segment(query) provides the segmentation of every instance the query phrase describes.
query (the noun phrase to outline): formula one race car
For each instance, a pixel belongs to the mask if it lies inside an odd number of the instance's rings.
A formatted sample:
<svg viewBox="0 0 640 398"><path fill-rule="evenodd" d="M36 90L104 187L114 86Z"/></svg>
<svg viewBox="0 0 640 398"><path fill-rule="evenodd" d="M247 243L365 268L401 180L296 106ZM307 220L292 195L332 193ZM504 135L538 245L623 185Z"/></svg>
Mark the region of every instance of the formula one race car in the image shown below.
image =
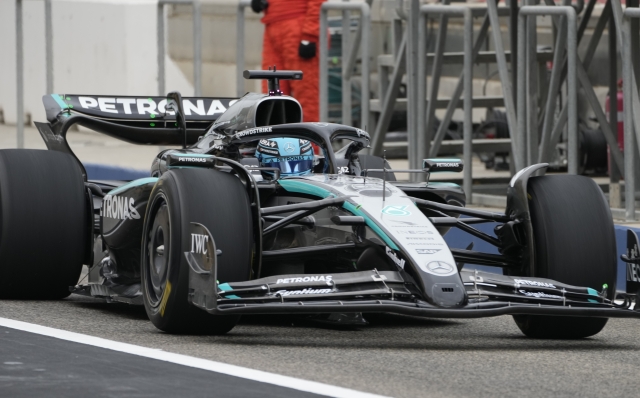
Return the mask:
<svg viewBox="0 0 640 398"><path fill-rule="evenodd" d="M413 183L396 181L394 173L383 158L358 153L369 146L370 135L361 129L329 123L302 123L302 110L295 98L280 95L279 79L301 79L297 71L245 71L245 78L269 80L270 95L249 93L241 98L182 98L178 92L155 98L49 95L43 97L49 123L36 123L49 150L0 150L0 295L5 298L56 299L73 293L143 305L154 326L166 332L223 334L232 329L242 314L346 314L391 313L440 318L474 318L511 314L525 336L548 338L579 338L597 334L611 317L640 317L626 295L622 304L616 304L616 248L612 218L603 193L591 179L570 175L543 176L547 164L537 164L518 171L509 184L506 214L464 208L466 196L458 185L429 182ZM132 181L88 181L83 167L68 146L65 133L76 124L135 144L183 145L183 149L162 150L152 162L150 177ZM500 255L447 247L442 235L455 227L497 247ZM457 159L425 159L422 169L402 171L423 174L462 170L463 164ZM465 263L502 267L504 274L465 270ZM494 236L473 228L473 224L496 223ZM83 263L89 265L88 284L76 285ZM637 249L626 260L639 264Z"/></svg>

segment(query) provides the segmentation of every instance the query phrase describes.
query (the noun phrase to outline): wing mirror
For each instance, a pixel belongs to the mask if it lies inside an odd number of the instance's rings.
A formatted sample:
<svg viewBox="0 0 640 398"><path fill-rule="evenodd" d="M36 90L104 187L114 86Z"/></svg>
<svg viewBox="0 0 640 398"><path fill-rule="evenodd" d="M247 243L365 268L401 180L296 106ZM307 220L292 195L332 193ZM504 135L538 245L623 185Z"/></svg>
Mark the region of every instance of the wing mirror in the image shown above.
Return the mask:
<svg viewBox="0 0 640 398"><path fill-rule="evenodd" d="M462 160L458 159L423 159L423 170L430 173L437 172L461 172L463 169L463 164Z"/></svg>

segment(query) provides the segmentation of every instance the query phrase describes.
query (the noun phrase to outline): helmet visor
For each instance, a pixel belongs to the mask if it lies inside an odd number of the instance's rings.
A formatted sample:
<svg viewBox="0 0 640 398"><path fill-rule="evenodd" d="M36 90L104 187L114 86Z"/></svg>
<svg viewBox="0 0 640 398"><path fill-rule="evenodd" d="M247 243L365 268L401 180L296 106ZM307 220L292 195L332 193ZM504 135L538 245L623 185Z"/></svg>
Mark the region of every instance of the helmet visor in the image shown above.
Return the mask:
<svg viewBox="0 0 640 398"><path fill-rule="evenodd" d="M272 167L279 168L282 175L299 175L309 173L313 168L313 156L298 156L296 157L288 158L284 157L267 159L262 160L265 167Z"/></svg>

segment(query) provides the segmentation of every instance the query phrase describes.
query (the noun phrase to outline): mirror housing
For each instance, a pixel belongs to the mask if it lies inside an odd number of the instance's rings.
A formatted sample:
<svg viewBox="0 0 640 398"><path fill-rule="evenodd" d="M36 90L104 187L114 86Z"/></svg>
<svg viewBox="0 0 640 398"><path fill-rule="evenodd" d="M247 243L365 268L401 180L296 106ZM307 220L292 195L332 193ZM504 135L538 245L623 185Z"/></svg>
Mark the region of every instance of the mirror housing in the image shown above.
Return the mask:
<svg viewBox="0 0 640 398"><path fill-rule="evenodd" d="M458 159L423 159L423 170L430 173L439 172L461 172L463 169L463 164L462 160Z"/></svg>

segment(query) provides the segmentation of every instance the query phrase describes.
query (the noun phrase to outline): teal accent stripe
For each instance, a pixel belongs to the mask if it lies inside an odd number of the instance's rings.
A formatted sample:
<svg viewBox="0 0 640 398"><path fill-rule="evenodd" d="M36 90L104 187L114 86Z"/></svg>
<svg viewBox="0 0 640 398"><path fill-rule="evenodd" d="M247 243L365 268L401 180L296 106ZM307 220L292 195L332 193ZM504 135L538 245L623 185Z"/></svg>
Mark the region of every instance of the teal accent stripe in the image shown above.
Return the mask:
<svg viewBox="0 0 640 398"><path fill-rule="evenodd" d="M147 184L152 183L156 183L158 179L159 178L153 177L146 177L148 178L144 178L132 181L129 183L112 190L107 194L110 195L117 194L126 190L130 188Z"/></svg>
<svg viewBox="0 0 640 398"><path fill-rule="evenodd" d="M599 296L599 294L596 290L591 288L587 288L588 294L595 296ZM596 300L589 299L588 301L590 302L597 303L600 301Z"/></svg>
<svg viewBox="0 0 640 398"><path fill-rule="evenodd" d="M233 290L229 284L228 283L218 284L218 288L223 291L229 291ZM235 295L227 295L226 298L233 299L238 299L241 298Z"/></svg>
<svg viewBox="0 0 640 398"><path fill-rule="evenodd" d="M307 194L320 197L324 199L330 196L335 196L329 191L315 185L296 180L288 180L284 179L277 182L286 190L290 192L295 192L300 193Z"/></svg>
<svg viewBox="0 0 640 398"><path fill-rule="evenodd" d="M330 196L336 196L330 192L330 191L312 184L297 180L288 180L284 179L277 182L287 191L313 195L324 199ZM357 209L356 206L348 202L344 202L342 207L346 210L357 216L362 216L365 220L366 225L370 228L391 248L395 250L400 250L397 246L378 225L363 212Z"/></svg>
<svg viewBox="0 0 640 398"><path fill-rule="evenodd" d="M348 202L344 202L343 207L348 211L354 214L354 215L363 217L367 226L373 230L385 243L386 245L395 250L400 250L397 246L378 225L365 214L363 212L356 208L356 206Z"/></svg>
<svg viewBox="0 0 640 398"><path fill-rule="evenodd" d="M60 95L56 94L51 94L51 96L58 104L61 108L62 109L66 109L70 107L63 101L63 100Z"/></svg>

